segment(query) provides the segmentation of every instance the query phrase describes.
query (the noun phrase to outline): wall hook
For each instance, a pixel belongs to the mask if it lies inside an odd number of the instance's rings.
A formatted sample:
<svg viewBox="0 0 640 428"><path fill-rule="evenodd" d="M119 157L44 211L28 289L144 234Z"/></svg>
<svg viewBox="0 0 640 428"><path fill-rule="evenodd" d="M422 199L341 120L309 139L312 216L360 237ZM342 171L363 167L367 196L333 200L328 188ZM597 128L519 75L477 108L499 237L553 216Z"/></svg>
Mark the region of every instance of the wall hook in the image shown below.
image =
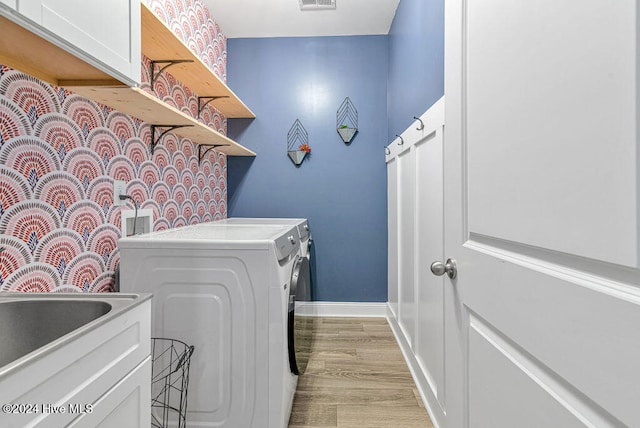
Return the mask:
<svg viewBox="0 0 640 428"><path fill-rule="evenodd" d="M424 122L418 117L414 116L413 118L416 120L420 122L420 126L415 129L419 130L423 130L424 128Z"/></svg>
<svg viewBox="0 0 640 428"><path fill-rule="evenodd" d="M398 145L402 145L404 144L404 140L403 139L400 135L396 134L396 138L397 136L400 140L400 142L398 142Z"/></svg>

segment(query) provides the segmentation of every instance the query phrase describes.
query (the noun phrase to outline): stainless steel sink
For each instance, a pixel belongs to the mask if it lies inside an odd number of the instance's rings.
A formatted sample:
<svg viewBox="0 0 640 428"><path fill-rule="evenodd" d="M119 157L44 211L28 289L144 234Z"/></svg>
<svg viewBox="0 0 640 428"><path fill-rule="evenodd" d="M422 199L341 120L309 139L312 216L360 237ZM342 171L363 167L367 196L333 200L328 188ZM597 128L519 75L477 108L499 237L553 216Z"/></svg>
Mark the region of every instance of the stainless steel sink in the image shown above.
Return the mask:
<svg viewBox="0 0 640 428"><path fill-rule="evenodd" d="M112 307L108 302L96 300L62 299L40 299L25 298L17 300L0 301L0 337L2 341L2 347L0 347L0 367L4 366L37 349L97 319L111 311Z"/></svg>
<svg viewBox="0 0 640 428"><path fill-rule="evenodd" d="M0 367L0 377L29 361L41 358L49 352L74 340L143 301L147 300L151 296L117 293L0 293Z"/></svg>
<svg viewBox="0 0 640 428"><path fill-rule="evenodd" d="M16 407L16 411L0 412L0 427L62 427L129 426L134 419L139 426L150 426L149 416L138 416L150 414L150 379L151 365L150 356L151 294L101 293L10 293L0 292L0 404L10 403L24 407ZM92 411L82 411L89 405Z"/></svg>

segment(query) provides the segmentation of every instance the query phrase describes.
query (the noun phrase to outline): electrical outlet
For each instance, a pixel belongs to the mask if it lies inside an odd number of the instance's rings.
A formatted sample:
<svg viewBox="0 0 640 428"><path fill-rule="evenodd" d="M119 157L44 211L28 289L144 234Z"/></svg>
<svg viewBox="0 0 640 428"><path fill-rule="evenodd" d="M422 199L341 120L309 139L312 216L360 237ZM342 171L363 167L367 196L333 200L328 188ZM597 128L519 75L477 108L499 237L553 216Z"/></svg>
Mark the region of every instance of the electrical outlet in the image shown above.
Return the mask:
<svg viewBox="0 0 640 428"><path fill-rule="evenodd" d="M126 195L126 182L122 180L114 180L114 200L113 204L116 206L120 206L125 205L126 201L127 200L120 200L119 196L122 195Z"/></svg>

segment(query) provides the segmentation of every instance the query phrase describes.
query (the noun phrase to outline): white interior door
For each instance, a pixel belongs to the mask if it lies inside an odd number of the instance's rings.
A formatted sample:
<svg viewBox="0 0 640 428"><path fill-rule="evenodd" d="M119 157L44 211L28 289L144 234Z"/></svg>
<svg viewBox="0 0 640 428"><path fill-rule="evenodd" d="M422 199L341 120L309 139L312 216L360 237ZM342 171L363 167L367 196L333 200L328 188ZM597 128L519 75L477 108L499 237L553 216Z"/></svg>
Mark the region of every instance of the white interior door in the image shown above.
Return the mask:
<svg viewBox="0 0 640 428"><path fill-rule="evenodd" d="M445 256L457 259L457 278L445 278L447 427L640 427L640 303L639 238L638 55L638 2L633 0L529 1L486 0L482 1L454 0L446 2L445 229Z"/></svg>

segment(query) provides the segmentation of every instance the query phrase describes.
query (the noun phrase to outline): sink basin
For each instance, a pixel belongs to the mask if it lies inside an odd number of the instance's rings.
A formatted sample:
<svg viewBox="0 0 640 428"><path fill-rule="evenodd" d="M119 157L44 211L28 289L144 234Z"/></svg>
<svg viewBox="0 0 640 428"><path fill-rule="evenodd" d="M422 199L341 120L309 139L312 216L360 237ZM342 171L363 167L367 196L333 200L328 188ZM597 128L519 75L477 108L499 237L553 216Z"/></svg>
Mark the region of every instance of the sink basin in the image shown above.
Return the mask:
<svg viewBox="0 0 640 428"><path fill-rule="evenodd" d="M151 364L150 353L151 294L99 293L14 293L0 292L0 403L13 403L32 407L18 407L0 412L0 428L44 427L150 426L150 378Z"/></svg>
<svg viewBox="0 0 640 428"><path fill-rule="evenodd" d="M64 299L32 299L23 297L22 299L5 301L0 300L0 336L3 345L0 349L0 367L4 366L37 349L97 319L111 311L112 305L104 301L94 300Z"/></svg>
<svg viewBox="0 0 640 428"><path fill-rule="evenodd" d="M0 297L0 370L0 378L17 367L39 358L87 333L151 297L120 293L9 293L1 292Z"/></svg>

